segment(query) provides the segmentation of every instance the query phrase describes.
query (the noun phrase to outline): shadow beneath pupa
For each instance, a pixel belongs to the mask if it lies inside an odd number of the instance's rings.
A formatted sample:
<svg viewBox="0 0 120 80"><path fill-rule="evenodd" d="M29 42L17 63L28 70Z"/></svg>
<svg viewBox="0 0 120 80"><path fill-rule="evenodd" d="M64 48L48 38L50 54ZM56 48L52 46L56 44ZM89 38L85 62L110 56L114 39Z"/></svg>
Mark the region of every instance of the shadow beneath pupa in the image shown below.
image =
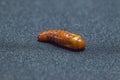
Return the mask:
<svg viewBox="0 0 120 80"><path fill-rule="evenodd" d="M48 42L44 41L42 41L42 43L46 43L54 45L56 47L57 47L68 50L74 52L82 52L86 49L84 48L76 50L62 46L57 44L53 42L49 42L48 40ZM40 42L39 39L38 41Z"/></svg>

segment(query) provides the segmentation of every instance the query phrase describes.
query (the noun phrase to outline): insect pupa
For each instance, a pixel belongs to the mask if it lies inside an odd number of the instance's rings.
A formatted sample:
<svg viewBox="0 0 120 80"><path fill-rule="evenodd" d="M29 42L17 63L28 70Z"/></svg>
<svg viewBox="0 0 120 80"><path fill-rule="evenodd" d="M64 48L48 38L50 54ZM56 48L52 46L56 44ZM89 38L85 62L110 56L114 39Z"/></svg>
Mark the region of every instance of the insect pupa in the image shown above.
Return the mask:
<svg viewBox="0 0 120 80"><path fill-rule="evenodd" d="M45 31L39 34L38 39L39 41L52 42L64 47L75 50L80 50L85 48L86 47L86 43L84 39L83 39L81 35L75 34L72 33L67 31L61 30L48 30L46 31Z"/></svg>

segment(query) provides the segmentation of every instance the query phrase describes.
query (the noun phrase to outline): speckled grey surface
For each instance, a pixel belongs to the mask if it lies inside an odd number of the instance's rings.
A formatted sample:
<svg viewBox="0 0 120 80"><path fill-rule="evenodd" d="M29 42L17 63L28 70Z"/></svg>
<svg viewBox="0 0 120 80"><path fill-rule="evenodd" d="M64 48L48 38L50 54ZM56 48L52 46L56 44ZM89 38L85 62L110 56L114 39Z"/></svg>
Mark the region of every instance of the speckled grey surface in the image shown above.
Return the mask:
<svg viewBox="0 0 120 80"><path fill-rule="evenodd" d="M0 80L120 80L120 0L0 0ZM75 52L46 43L38 42L37 39L38 34L43 31L49 29L60 29L69 31L74 33L81 34L85 39L87 43L87 47L84 51L80 52Z"/></svg>

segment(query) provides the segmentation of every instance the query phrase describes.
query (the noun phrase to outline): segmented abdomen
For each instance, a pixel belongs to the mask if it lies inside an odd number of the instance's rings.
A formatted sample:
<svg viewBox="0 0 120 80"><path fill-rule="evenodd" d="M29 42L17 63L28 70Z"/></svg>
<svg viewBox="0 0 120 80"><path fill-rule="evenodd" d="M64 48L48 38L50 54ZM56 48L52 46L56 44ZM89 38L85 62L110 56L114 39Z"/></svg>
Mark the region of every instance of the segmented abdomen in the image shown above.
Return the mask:
<svg viewBox="0 0 120 80"><path fill-rule="evenodd" d="M45 38L49 41L57 43L61 45L62 45L67 41L65 40L69 37L65 37L66 33L68 35L70 33L60 30L48 30L46 33L47 38Z"/></svg>
<svg viewBox="0 0 120 80"><path fill-rule="evenodd" d="M48 41L56 43L59 45L61 45L68 48L75 49L80 49L85 48L86 44L83 38L79 35L71 33L67 31L59 30L47 30L49 31L45 31L38 36L38 40L41 41Z"/></svg>

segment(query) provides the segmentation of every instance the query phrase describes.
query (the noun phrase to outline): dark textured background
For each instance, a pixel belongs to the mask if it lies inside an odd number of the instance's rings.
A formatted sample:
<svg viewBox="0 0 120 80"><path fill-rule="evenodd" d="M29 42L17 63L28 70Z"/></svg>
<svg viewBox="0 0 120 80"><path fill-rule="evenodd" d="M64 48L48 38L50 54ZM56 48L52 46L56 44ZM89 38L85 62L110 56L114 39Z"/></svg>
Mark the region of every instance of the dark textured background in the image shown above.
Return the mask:
<svg viewBox="0 0 120 80"><path fill-rule="evenodd" d="M0 80L120 80L120 0L0 0ZM82 52L75 52L71 51L46 43L38 42L37 39L38 34L43 31L49 29L60 29L69 31L74 33L81 34L85 39L87 43L87 49Z"/></svg>

